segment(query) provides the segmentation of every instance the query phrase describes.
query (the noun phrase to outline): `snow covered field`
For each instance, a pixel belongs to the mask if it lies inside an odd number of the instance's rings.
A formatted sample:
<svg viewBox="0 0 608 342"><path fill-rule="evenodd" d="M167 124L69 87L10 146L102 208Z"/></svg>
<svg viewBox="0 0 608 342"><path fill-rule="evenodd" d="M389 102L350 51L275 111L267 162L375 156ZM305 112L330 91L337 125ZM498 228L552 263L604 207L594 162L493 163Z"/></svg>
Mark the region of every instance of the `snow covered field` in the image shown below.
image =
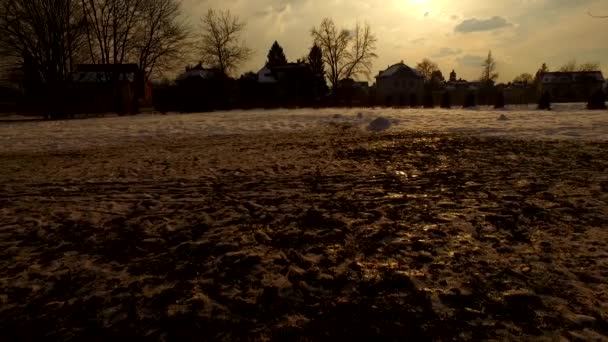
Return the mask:
<svg viewBox="0 0 608 342"><path fill-rule="evenodd" d="M203 336L220 341L318 340L505 341L608 341L608 111L585 111L582 105L563 105L548 113L527 109L432 110L348 109L247 111L95 118L85 120L0 122L0 329L7 340L152 340L181 341ZM391 127L382 134L367 133L368 126L382 128L388 123ZM486 136L515 137L520 139L493 139ZM437 134L433 132L458 132L463 134Z"/></svg>
<svg viewBox="0 0 608 342"><path fill-rule="evenodd" d="M557 140L567 139L588 141L608 139L608 111L587 111L584 104L556 104L551 112L533 110L534 106L513 106L504 110L495 110L490 108L470 109L375 109L365 108L295 109L233 111L191 114L171 114L167 115L147 114L137 116L94 118L84 120L5 123L0 125L0 152L14 151L69 150L144 141L156 137L172 137L225 135L255 133L275 133L322 129L331 125L349 125L366 129L371 121L378 117L386 117L393 123L389 131L457 132L488 136L497 136L528 139ZM502 115L508 120L498 120Z"/></svg>

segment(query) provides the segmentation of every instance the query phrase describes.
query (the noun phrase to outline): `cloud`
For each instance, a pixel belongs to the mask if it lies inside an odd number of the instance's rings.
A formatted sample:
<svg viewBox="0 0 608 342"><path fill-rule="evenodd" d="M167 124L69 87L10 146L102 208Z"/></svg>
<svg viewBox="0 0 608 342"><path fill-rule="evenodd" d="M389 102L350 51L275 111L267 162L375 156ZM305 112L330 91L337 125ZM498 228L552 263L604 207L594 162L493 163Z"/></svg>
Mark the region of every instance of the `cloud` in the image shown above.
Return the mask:
<svg viewBox="0 0 608 342"><path fill-rule="evenodd" d="M437 53L432 56L433 57L438 58L442 58L444 57L458 55L462 53L462 50L460 49L454 49L447 47L442 47Z"/></svg>
<svg viewBox="0 0 608 342"><path fill-rule="evenodd" d="M463 21L455 27L455 32L465 33L486 31L490 31L495 30L506 27L513 26L505 18L497 16L487 19L475 19L477 18L468 19Z"/></svg>
<svg viewBox="0 0 608 342"><path fill-rule="evenodd" d="M481 66L485 58L481 56L470 55L466 55L456 59L459 64L463 66L470 67L477 67Z"/></svg>
<svg viewBox="0 0 608 342"><path fill-rule="evenodd" d="M410 41L410 43L417 45L421 45L425 43L427 40L426 38L422 37L420 38L418 38Z"/></svg>
<svg viewBox="0 0 608 342"><path fill-rule="evenodd" d="M587 14L588 10L599 15L606 11L606 0L489 0L431 1L443 4L439 6L410 6L413 1L355 0L179 0L183 4L184 16L197 30L197 23L208 8L228 9L248 24L241 38L256 53L238 69L238 73L259 69L265 62L268 50L274 41L278 40L290 61L308 53L312 42L310 31L313 26L318 26L324 17L331 17L339 28L352 28L356 22L368 22L378 39L378 59L374 60L373 73L399 60L416 61L428 57L437 59L443 69L456 69L460 77L473 79L478 76L482 59L473 55L486 56L487 50L492 50L500 61L498 68L501 76L509 80L523 72L535 71L545 61L551 66L561 65L565 60L574 57L581 61L596 60L603 62L608 66L608 53L604 36L597 34L604 28L608 21L592 20ZM494 33L495 37L485 36ZM565 41L569 44L556 44ZM423 16L428 11L428 17Z"/></svg>

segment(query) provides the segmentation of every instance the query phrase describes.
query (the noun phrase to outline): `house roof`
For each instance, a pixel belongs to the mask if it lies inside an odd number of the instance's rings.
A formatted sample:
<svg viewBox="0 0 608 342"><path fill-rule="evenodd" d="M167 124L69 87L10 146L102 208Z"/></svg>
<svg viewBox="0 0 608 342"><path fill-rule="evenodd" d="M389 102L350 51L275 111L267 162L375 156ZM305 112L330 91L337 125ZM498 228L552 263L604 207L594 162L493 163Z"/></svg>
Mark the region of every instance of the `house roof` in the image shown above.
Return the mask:
<svg viewBox="0 0 608 342"><path fill-rule="evenodd" d="M258 82L261 83L270 84L279 82L277 80L272 73L271 69L265 66L263 68L258 71Z"/></svg>
<svg viewBox="0 0 608 342"><path fill-rule="evenodd" d="M601 71L580 71L578 72L545 72L540 75L542 84L562 83L583 82L605 82L603 75Z"/></svg>
<svg viewBox="0 0 608 342"><path fill-rule="evenodd" d="M89 72L73 72L72 77L74 82L84 83L93 82L109 82L112 80L112 76L109 73L109 71L91 71ZM121 72L118 76L118 81L124 81L135 82L135 73L131 72Z"/></svg>
<svg viewBox="0 0 608 342"><path fill-rule="evenodd" d="M406 75L418 78L424 78L417 70L411 68L402 62L389 66L386 70L380 72L376 78L381 78L390 77L399 74L406 74Z"/></svg>
<svg viewBox="0 0 608 342"><path fill-rule="evenodd" d="M208 79L212 79L216 77L217 77L217 71L218 70L214 69L194 68L196 69L191 69L179 75L176 79L177 81L181 81L181 80L193 78Z"/></svg>
<svg viewBox="0 0 608 342"><path fill-rule="evenodd" d="M304 68L308 68L308 65L304 63L287 63L287 64L279 66L273 67L273 69L280 70L300 69Z"/></svg>
<svg viewBox="0 0 608 342"><path fill-rule="evenodd" d="M357 81L351 78L347 78L340 81L340 84L350 86L364 89L369 87L369 83L366 81Z"/></svg>

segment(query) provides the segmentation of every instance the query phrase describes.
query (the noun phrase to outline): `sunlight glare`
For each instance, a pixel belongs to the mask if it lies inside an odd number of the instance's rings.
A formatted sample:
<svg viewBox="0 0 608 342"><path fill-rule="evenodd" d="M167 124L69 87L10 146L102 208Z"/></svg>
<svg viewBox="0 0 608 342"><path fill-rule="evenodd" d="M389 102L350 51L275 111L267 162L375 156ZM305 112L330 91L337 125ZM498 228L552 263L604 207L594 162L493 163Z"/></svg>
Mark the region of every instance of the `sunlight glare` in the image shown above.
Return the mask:
<svg viewBox="0 0 608 342"><path fill-rule="evenodd" d="M424 5L428 5L433 1L431 0L408 0L408 2L412 5L416 5L420 6Z"/></svg>

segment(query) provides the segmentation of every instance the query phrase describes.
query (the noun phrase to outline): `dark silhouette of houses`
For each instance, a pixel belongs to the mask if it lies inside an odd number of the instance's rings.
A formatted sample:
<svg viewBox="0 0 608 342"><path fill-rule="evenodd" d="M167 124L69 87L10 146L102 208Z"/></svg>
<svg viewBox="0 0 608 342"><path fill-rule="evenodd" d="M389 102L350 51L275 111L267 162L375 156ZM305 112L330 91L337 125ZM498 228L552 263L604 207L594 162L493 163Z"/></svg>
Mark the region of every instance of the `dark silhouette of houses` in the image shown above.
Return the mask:
<svg viewBox="0 0 608 342"><path fill-rule="evenodd" d="M462 79L461 78L457 79L457 73L453 70L450 74L449 81L445 82L445 91L449 93L450 97L450 104L453 106L465 106L466 99L471 96L468 94L472 93L476 95L478 91L477 85Z"/></svg>
<svg viewBox="0 0 608 342"><path fill-rule="evenodd" d="M351 78L348 78L340 81L338 89L338 97L340 104L347 106L366 106L370 105L370 88L368 82L364 81L356 81Z"/></svg>
<svg viewBox="0 0 608 342"><path fill-rule="evenodd" d="M266 107L274 107L278 106L291 107L311 106L315 96L315 79L314 74L309 66L305 63L288 63L284 65L273 67L265 66L259 70L257 75L260 95Z"/></svg>
<svg viewBox="0 0 608 342"><path fill-rule="evenodd" d="M595 93L603 88L605 80L601 71L582 71L580 72L545 72L540 74L540 91L549 93L553 102L585 102Z"/></svg>
<svg viewBox="0 0 608 342"><path fill-rule="evenodd" d="M387 106L408 106L416 102L420 103L424 93L424 77L419 73L402 62L390 66L385 70L380 72L376 78L376 99L378 104L383 104Z"/></svg>
<svg viewBox="0 0 608 342"><path fill-rule="evenodd" d="M205 111L228 108L230 99L229 97L232 80L219 69L215 68L204 68L200 62L197 66L187 67L185 72L179 75L176 80L175 92L173 96L174 106L177 110L189 112Z"/></svg>
<svg viewBox="0 0 608 342"><path fill-rule="evenodd" d="M72 88L69 92L68 105L70 113L94 113L115 112L119 114L134 114L139 112L138 99L145 97L145 90L143 74L136 64L79 64L72 76Z"/></svg>
<svg viewBox="0 0 608 342"><path fill-rule="evenodd" d="M533 83L521 82L514 82L504 85L502 88L504 92L505 100L505 104L525 104L534 103L538 99L537 90Z"/></svg>

